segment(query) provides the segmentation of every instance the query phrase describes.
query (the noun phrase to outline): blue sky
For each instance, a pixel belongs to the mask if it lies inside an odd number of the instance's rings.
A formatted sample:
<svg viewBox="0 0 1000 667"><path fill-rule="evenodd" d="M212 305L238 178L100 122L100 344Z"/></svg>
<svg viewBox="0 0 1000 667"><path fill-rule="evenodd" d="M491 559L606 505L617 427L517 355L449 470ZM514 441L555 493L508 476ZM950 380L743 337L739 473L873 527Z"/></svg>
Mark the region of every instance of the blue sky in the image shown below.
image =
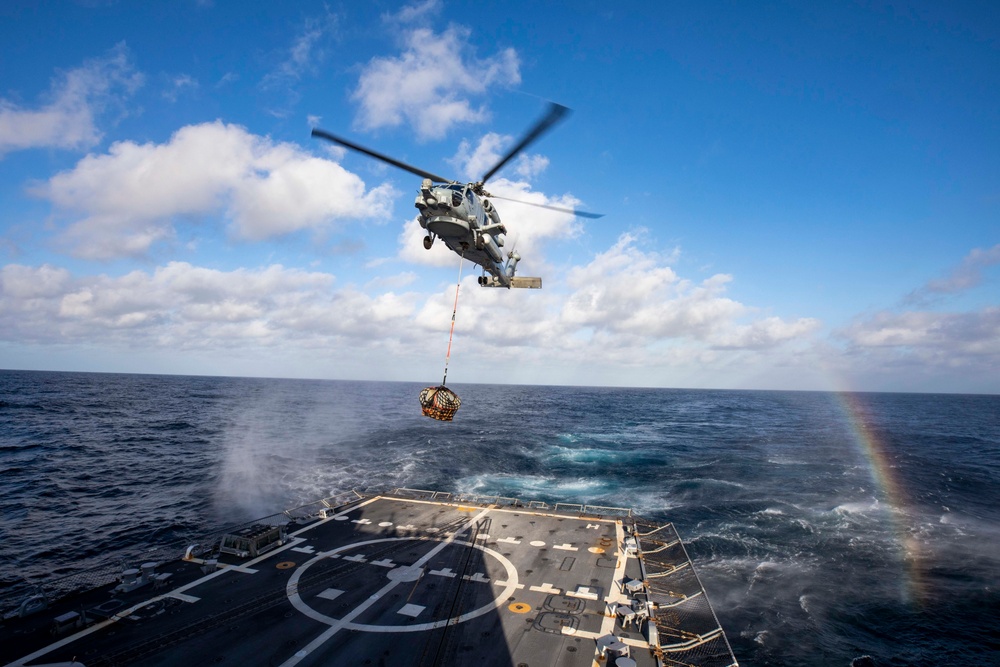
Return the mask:
<svg viewBox="0 0 1000 667"><path fill-rule="evenodd" d="M3 3L0 25L0 368L436 381L441 377L459 261L440 247L423 250L412 204L419 178L309 138L315 125L434 172L474 180L542 113L549 99L571 107L573 115L490 181L494 194L603 212L595 221L499 201L498 209L522 257L518 273L543 277L544 290L481 290L471 263L464 269L449 381L466 382L787 389L1000 392L1000 19L992 3L605 3L439 2L410 3Z"/></svg>

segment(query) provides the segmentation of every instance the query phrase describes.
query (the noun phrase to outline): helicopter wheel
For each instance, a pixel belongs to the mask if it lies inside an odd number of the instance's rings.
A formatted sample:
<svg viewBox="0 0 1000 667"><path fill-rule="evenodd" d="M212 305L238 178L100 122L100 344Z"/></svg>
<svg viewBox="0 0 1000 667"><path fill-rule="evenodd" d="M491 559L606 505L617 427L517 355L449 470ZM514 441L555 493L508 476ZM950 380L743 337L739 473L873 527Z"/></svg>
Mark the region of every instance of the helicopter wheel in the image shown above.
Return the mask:
<svg viewBox="0 0 1000 667"><path fill-rule="evenodd" d="M432 246L434 239L429 235L424 237L423 242L425 249L429 250Z"/></svg>

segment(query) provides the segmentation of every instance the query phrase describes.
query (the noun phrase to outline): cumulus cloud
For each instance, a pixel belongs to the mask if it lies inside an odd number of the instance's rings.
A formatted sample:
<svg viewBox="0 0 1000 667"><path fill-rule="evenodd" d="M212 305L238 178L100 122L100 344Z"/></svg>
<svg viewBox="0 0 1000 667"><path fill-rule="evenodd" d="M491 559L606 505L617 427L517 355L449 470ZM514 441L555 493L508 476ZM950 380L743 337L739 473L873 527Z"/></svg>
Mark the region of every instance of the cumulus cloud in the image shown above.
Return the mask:
<svg viewBox="0 0 1000 667"><path fill-rule="evenodd" d="M788 322L776 317L768 317L746 324L742 320L755 315L755 310L725 296L726 285L733 279L727 274L716 274L698 283L680 278L669 265L669 259L637 248L638 236L624 233L610 250L599 255L589 265L574 268L567 276L567 283L575 289L560 312L562 321L605 333L625 335L647 343L668 339L686 339L717 348L761 349L810 334L819 327L819 321L809 318Z"/></svg>
<svg viewBox="0 0 1000 667"><path fill-rule="evenodd" d="M25 108L7 99L0 99L0 156L10 151L41 147L69 149L87 148L96 144L101 138L101 132L97 126L96 117L132 94L143 83L143 76L135 71L130 61L128 50L124 44L119 44L104 57L86 61L82 66L63 73L52 84L47 101L37 108Z"/></svg>
<svg viewBox="0 0 1000 667"><path fill-rule="evenodd" d="M930 281L911 293L903 300L904 308L886 309L860 315L849 324L834 332L832 340L844 344L839 356L827 353L826 360L846 377L864 377L867 384L895 390L953 390L957 386L972 387L981 386L988 392L995 384L996 373L1000 373L1000 307L993 305L963 312L936 311L925 307L935 297L962 292L983 283L985 269L1000 262L1000 245L987 249L974 249L944 278ZM961 377L960 385L954 384Z"/></svg>
<svg viewBox="0 0 1000 667"><path fill-rule="evenodd" d="M477 181L498 163L514 139L510 136L491 132L484 135L474 147L466 140L461 141L457 154L448 161L457 167L468 181ZM548 157L536 154L520 154L512 165L504 165L524 181L529 181L544 171L549 165Z"/></svg>
<svg viewBox="0 0 1000 667"><path fill-rule="evenodd" d="M67 270L46 265L39 267L8 265L0 269L0 340L42 343L87 343L173 349L226 349L244 346L273 346L291 344L303 346L330 345L344 338L358 345L392 344L392 332L411 337L419 336L410 320L414 309L412 298L389 291L372 297L350 287L336 289L333 275L274 266L223 271L193 266L183 262L172 262L151 272L135 271L119 277L99 276L73 277Z"/></svg>
<svg viewBox="0 0 1000 667"><path fill-rule="evenodd" d="M896 313L884 311L859 319L837 334L858 350L891 350L894 354L911 357L937 365L958 366L978 364L990 358L994 365L1000 356L1000 307L992 306L976 311L960 313L946 313L923 311Z"/></svg>
<svg viewBox="0 0 1000 667"><path fill-rule="evenodd" d="M696 283L680 277L670 265L676 256L641 250L637 234L625 234L608 250L595 256L589 263L570 269L566 275L547 274L543 291L481 289L471 275L464 280L459 316L463 348L492 359L494 349L518 355L522 362L577 364L584 359L631 368L639 366L662 367L695 363L717 364L742 354L760 354L789 344L810 342L820 323L813 318L786 319L759 315L757 311L724 295L731 276L719 274ZM413 320L427 329L450 318L454 289L450 285L426 299Z"/></svg>
<svg viewBox="0 0 1000 667"><path fill-rule="evenodd" d="M239 238L258 240L306 229L323 228L338 219L387 216L393 191L387 184L367 191L362 180L332 161L312 156L294 145L251 134L245 128L218 122L182 127L165 144L115 142L104 155L88 155L71 170L56 175L35 193L50 199L58 209L81 215L64 233L61 240L79 257L102 260L147 254L154 243L172 237L176 220L221 213L228 221L230 233Z"/></svg>
<svg viewBox="0 0 1000 667"><path fill-rule="evenodd" d="M373 58L364 68L352 98L361 105L355 124L365 130L411 124L420 139L442 138L455 124L483 122L487 117L486 108L474 106L471 96L484 94L489 87L497 85L515 85L520 82L519 62L516 52L509 48L485 59L478 59L473 52L470 28L450 25L442 34L427 28L415 28L405 32L403 53L396 57Z"/></svg>

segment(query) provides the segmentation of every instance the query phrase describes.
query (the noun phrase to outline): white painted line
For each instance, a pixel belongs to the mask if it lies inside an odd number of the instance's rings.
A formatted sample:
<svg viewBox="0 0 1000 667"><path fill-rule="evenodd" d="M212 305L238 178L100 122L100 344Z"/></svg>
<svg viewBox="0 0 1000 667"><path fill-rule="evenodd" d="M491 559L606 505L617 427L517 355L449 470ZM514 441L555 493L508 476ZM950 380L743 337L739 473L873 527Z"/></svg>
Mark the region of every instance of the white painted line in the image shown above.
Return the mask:
<svg viewBox="0 0 1000 667"><path fill-rule="evenodd" d="M558 594L562 593L562 589L555 588L549 583L544 583L540 586L533 586L529 587L529 591Z"/></svg>
<svg viewBox="0 0 1000 667"><path fill-rule="evenodd" d="M494 581L493 583L498 586L505 587L512 585L509 581ZM517 589L524 589L524 584L518 583L514 585Z"/></svg>
<svg viewBox="0 0 1000 667"><path fill-rule="evenodd" d="M579 586L577 591L565 593L567 596L574 597L596 601L598 598L598 593L591 591L590 587Z"/></svg>
<svg viewBox="0 0 1000 667"><path fill-rule="evenodd" d="M166 595L166 597L170 597L189 603L193 603L198 602L200 598L193 596L188 595L181 593L171 592Z"/></svg>
<svg viewBox="0 0 1000 667"><path fill-rule="evenodd" d="M312 545L308 545L303 547L293 547L289 550L300 553L307 554L311 554L315 553L315 549Z"/></svg>
<svg viewBox="0 0 1000 667"><path fill-rule="evenodd" d="M361 554L357 554L350 556L343 556L343 560L361 563L367 562L366 558Z"/></svg>
<svg viewBox="0 0 1000 667"><path fill-rule="evenodd" d="M483 574L478 572L473 575L465 575L465 579L476 582L483 583L490 583L490 579Z"/></svg>
<svg viewBox="0 0 1000 667"><path fill-rule="evenodd" d="M370 565L374 565L382 567L391 568L397 567L395 563L388 559L382 559L377 561L371 561Z"/></svg>
<svg viewBox="0 0 1000 667"><path fill-rule="evenodd" d="M598 637L610 635L613 633L617 618L613 615L611 616L606 616L602 618ZM628 596L612 585L610 593L606 601L613 604L619 602L629 603ZM625 558L619 558L616 562L616 567L614 572L612 582L623 581L627 559ZM618 543L624 543L625 535L623 525L620 521L616 521L615 525L616 529L616 535ZM598 645L595 649L594 659L597 660L601 657L601 649ZM584 636L582 632L577 634Z"/></svg>
<svg viewBox="0 0 1000 667"><path fill-rule="evenodd" d="M345 591L337 589L332 588L328 588L323 591L317 594L316 598L317 597L328 600L334 600Z"/></svg>
<svg viewBox="0 0 1000 667"><path fill-rule="evenodd" d="M372 523L370 519L365 518L361 518L363 519L352 520L351 522L356 524L363 525L369 525Z"/></svg>
<svg viewBox="0 0 1000 667"><path fill-rule="evenodd" d="M396 613L414 618L418 616L426 608L423 606L407 603Z"/></svg>
<svg viewBox="0 0 1000 667"><path fill-rule="evenodd" d="M450 568L443 568L439 570L429 570L428 574L445 577L452 578L456 577L456 573L452 572Z"/></svg>
<svg viewBox="0 0 1000 667"><path fill-rule="evenodd" d="M522 542L511 537L504 537L506 538L501 538L497 540L498 543L519 544Z"/></svg>
<svg viewBox="0 0 1000 667"><path fill-rule="evenodd" d="M313 619L330 624L329 628L283 663L279 667L293 667L321 646L340 630L353 625L353 621L370 607L382 594L390 592L399 582L392 580L366 602L362 603L340 619L334 619L320 614L303 603L297 592L292 592L297 589L299 576L306 568L307 564L296 570L286 587L286 592L289 600L296 609ZM412 567L422 567L448 545L450 541L445 541L438 544L416 562ZM501 602L497 602L461 616L460 620L476 617L500 606ZM358 626L366 630L392 632L400 630L395 626ZM412 627L414 631L436 628L440 622L429 624L419 624ZM509 578L516 580L517 572L507 560L506 565ZM489 508L471 519L468 525L473 525L489 513ZM510 587L502 595L509 595ZM499 554L493 552L495 557L502 558Z"/></svg>
<svg viewBox="0 0 1000 667"><path fill-rule="evenodd" d="M229 571L235 571L240 572L246 574L256 574L259 570L244 566L227 564L223 563L219 563L218 566L220 570Z"/></svg>
<svg viewBox="0 0 1000 667"><path fill-rule="evenodd" d="M544 547L546 543L543 541L537 540L535 541L531 541L529 544L534 547Z"/></svg>
<svg viewBox="0 0 1000 667"><path fill-rule="evenodd" d="M554 550L555 549L569 551L578 551L578 548L567 543L562 545L553 545Z"/></svg>
<svg viewBox="0 0 1000 667"><path fill-rule="evenodd" d="M378 524L379 527L383 527L383 528L392 526L393 524L392 522L388 521L383 521Z"/></svg>

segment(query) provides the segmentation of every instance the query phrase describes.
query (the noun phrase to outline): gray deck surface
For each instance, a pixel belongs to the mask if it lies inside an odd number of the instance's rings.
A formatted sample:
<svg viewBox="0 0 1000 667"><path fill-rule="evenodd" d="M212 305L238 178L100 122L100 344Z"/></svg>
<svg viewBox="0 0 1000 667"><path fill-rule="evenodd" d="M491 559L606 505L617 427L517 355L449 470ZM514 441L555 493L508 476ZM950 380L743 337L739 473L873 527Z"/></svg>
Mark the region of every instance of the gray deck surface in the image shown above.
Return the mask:
<svg viewBox="0 0 1000 667"><path fill-rule="evenodd" d="M612 634L625 644L637 666L659 664L644 635L635 624L623 628L613 605L630 600L621 581L643 578L639 559L623 550L625 534L621 520L554 513L549 510L459 504L375 495L291 531L284 546L252 560L224 557L214 567L199 560L162 564L156 572L171 572L170 587L113 594L125 611L37 652L27 632L22 650L12 655L7 643L0 659L13 665L36 665L77 659L88 667L100 665L316 665L464 665L518 667L616 665L616 656L601 656L598 639Z"/></svg>

